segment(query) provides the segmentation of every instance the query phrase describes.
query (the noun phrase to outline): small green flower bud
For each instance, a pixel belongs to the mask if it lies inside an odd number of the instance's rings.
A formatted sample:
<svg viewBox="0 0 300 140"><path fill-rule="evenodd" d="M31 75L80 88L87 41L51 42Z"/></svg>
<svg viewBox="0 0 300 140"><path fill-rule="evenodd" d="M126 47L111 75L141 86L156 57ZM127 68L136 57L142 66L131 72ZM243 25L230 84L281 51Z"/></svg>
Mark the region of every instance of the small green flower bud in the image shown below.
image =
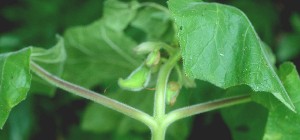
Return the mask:
<svg viewBox="0 0 300 140"><path fill-rule="evenodd" d="M156 49L150 53L147 57L146 61L145 62L146 66L150 67L150 68L154 66L158 65L158 64L160 60L160 53L159 49Z"/></svg>
<svg viewBox="0 0 300 140"><path fill-rule="evenodd" d="M136 47L135 46L134 51L138 54L147 54L157 49L160 49L161 43L155 42L144 42L142 43Z"/></svg>
<svg viewBox="0 0 300 140"><path fill-rule="evenodd" d="M171 106L175 104L177 97L179 94L180 88L181 90L181 86L178 82L170 81L167 86L166 97L166 104L172 105Z"/></svg>
<svg viewBox="0 0 300 140"><path fill-rule="evenodd" d="M140 66L135 70L125 79L119 78L118 83L118 85L122 88L126 90L135 91L139 91L145 88L148 84L150 80L151 76L151 70L143 64L143 65Z"/></svg>

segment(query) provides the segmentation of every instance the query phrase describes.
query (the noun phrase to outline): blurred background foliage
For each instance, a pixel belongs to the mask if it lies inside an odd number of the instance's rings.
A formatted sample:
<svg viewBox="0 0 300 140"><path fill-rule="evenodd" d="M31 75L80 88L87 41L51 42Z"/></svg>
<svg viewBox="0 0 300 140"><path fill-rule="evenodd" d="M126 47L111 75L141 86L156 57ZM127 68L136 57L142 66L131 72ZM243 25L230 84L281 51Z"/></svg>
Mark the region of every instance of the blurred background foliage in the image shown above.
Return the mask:
<svg viewBox="0 0 300 140"><path fill-rule="evenodd" d="M138 123L127 117L123 117L117 113L107 109L102 109L86 100L71 96L58 89L53 96L49 98L49 95L41 94L28 95L27 99L24 101L13 110L8 121L3 130L0 131L0 139L3 140L48 140L57 140L108 139L121 140L128 139L132 140L149 139L150 135L146 127ZM56 42L56 34L63 35L67 28L80 25L87 25L101 18L103 14L103 6L106 0L88 0L84 1L80 0L53 0L49 1L43 0L1 0L0 5L0 53L14 51L29 46L38 46L46 48L53 46ZM213 2L218 2L235 6L244 11L254 26L257 32L263 41L270 46L276 55L277 63L289 60L294 62L300 68L300 1L294 0L207 0ZM172 139L192 139L198 136L205 137L212 139L231 139L232 137L219 112L212 112L199 115L193 119L185 119L178 122L170 128L167 138ZM200 85L197 89L187 90L182 90L185 94L180 97L179 106L183 106L205 101L217 97L224 91L210 84L198 81L196 85ZM136 95L137 100L128 100L128 96L114 97L133 105L139 104L139 98L146 98L140 95ZM102 92L109 88L114 89L108 84L104 86L91 86L94 91ZM139 108L144 108L150 113L151 100L139 105ZM166 1L158 0L139 0L139 2L154 2L166 6ZM199 94L192 94L194 90L203 93L211 93L204 97ZM110 120L102 120L103 115L107 115ZM236 131L244 131L246 129L238 127ZM178 137L179 133L184 134L184 137ZM133 36L137 32L128 32ZM221 133L213 136L214 132L219 132ZM224 121L231 121L225 117ZM153 98L150 93L148 98ZM160 27L153 27L154 30ZM99 126L104 123L107 125ZM97 113L97 110L103 114Z"/></svg>

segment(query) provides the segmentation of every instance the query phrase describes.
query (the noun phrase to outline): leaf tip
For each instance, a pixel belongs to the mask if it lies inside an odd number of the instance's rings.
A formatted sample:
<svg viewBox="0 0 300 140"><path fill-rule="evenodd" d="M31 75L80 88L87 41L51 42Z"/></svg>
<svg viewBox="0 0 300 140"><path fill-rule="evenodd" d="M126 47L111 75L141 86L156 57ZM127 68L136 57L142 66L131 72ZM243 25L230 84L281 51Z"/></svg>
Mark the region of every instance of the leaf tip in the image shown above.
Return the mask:
<svg viewBox="0 0 300 140"><path fill-rule="evenodd" d="M289 102L284 105L287 106L292 112L297 113L296 110L296 109L293 103L291 102Z"/></svg>

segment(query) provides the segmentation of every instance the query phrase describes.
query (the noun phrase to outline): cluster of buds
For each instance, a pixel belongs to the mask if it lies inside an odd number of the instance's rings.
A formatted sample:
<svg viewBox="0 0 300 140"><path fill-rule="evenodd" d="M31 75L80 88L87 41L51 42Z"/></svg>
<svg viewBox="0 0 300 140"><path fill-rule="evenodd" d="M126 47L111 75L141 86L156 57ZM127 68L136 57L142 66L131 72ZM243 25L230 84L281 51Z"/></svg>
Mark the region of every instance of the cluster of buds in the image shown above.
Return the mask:
<svg viewBox="0 0 300 140"><path fill-rule="evenodd" d="M159 69L161 61L162 61L161 56L161 51L160 53L161 48L164 48L169 54L171 51L170 46L165 47L167 45L162 43L156 42L144 42L137 46L134 50L137 54L142 55L147 55L147 56L144 62L136 69L125 79L120 78L118 81L119 86L123 89L133 91L139 91L145 89L148 85L151 78L151 75L156 72ZM188 87L193 85L193 82L186 82L187 79L183 79L181 73L180 73L178 82L172 81L170 81L167 85L166 95L165 96L166 98L165 103L169 105L174 105L181 89L184 84L182 83L188 83L187 85Z"/></svg>
<svg viewBox="0 0 300 140"><path fill-rule="evenodd" d="M151 74L155 68L159 65L160 59L160 48L159 43L151 42L145 42L136 47L135 50L137 53L138 54L148 54L148 55L145 61L136 69L125 79L120 78L118 81L118 85L122 88L126 90L135 91L139 91L147 87L151 78Z"/></svg>

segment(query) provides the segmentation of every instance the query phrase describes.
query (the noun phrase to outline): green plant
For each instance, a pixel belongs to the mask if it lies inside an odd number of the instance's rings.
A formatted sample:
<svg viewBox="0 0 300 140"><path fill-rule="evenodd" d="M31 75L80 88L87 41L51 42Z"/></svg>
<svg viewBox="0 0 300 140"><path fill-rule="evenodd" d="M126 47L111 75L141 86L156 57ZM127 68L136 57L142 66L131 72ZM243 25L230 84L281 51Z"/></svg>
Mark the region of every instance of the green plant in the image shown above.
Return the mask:
<svg viewBox="0 0 300 140"><path fill-rule="evenodd" d="M250 139L295 139L299 138L300 110L299 101L300 83L299 76L294 65L288 62L281 65L278 71L275 65L275 58L269 47L261 41L247 17L239 9L229 6L215 3L197 2L190 0L170 0L168 4L170 11L164 7L153 3L139 3L135 1L126 3L113 0L108 0L105 4L103 17L90 25L72 28L66 31L63 37L58 36L58 44L48 50L34 47L25 48L16 52L5 53L0 56L1 71L0 106L0 126L2 127L7 119L11 109L25 99L28 92L40 92L52 96L56 87L79 96L93 101L141 122L150 128L152 140L161 140L165 138L167 128L174 122L183 118L209 111L240 104L234 108L223 109L222 114L232 132L233 138L238 140L242 137ZM104 110L99 106L91 103L84 117L82 127L89 130L105 132L113 129L119 118L110 111ZM218 90L224 94L209 95L200 91L202 82L196 80L206 81L222 89ZM97 118L93 118L91 114L99 109L104 117L117 117L110 122L99 122L104 126L95 129L93 125L98 124ZM187 91L200 93L192 93L203 101L185 108L186 103L182 98L187 96ZM114 94L102 95L87 89L100 84L105 87L111 87L110 92L117 92ZM170 133L170 139L184 139L189 130L183 128L178 134L174 128ZM145 132L145 128L136 123L129 121L123 121L124 125L129 125L136 131ZM250 130L246 135L236 130L235 127L247 124ZM120 125L120 133L127 132L127 127ZM190 122L186 120L176 127L184 127ZM269 114L261 107L251 101L261 104L268 109ZM251 116L250 110L259 114ZM153 114L149 108L151 104L153 105ZM152 88L156 90L153 96L152 92ZM123 104L118 99L128 104ZM32 76L30 70L35 74ZM155 100L144 100L150 98ZM184 136L176 136L180 134Z"/></svg>

